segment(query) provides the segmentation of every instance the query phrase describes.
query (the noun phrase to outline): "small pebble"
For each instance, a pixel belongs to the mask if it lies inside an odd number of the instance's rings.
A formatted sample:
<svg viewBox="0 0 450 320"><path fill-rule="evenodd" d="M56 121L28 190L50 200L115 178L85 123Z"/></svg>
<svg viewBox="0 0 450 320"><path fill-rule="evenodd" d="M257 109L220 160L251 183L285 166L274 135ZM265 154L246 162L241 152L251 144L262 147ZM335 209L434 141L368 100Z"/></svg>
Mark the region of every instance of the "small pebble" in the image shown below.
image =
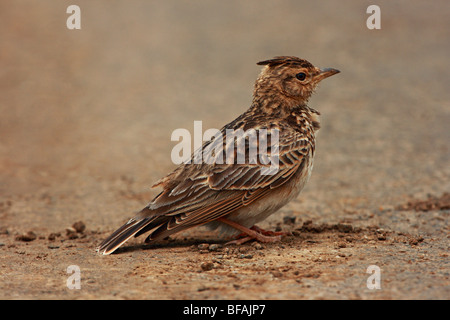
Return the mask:
<svg viewBox="0 0 450 320"><path fill-rule="evenodd" d="M255 242L251 245L257 250L261 250L263 247L260 243L256 242Z"/></svg>
<svg viewBox="0 0 450 320"><path fill-rule="evenodd" d="M291 216L287 216L283 217L283 223L286 224L293 224L291 225L295 224L296 218L297 217Z"/></svg>
<svg viewBox="0 0 450 320"><path fill-rule="evenodd" d="M222 248L222 245L218 244L212 244L210 245L209 246L209 251L217 251Z"/></svg>
<svg viewBox="0 0 450 320"><path fill-rule="evenodd" d="M30 231L25 234L20 235L16 236L16 238L15 239L19 241L23 241L27 242L35 240L37 238L36 234L32 231Z"/></svg>
<svg viewBox="0 0 450 320"><path fill-rule="evenodd" d="M386 240L386 235L384 234L379 234L377 238L378 240L382 241Z"/></svg>
<svg viewBox="0 0 450 320"><path fill-rule="evenodd" d="M210 289L211 288L204 286L202 286L198 288L197 291L200 292L205 291Z"/></svg>
<svg viewBox="0 0 450 320"><path fill-rule="evenodd" d="M209 244L205 243L201 244L200 244L196 247L200 250L207 250L209 248Z"/></svg>
<svg viewBox="0 0 450 320"><path fill-rule="evenodd" d="M352 226L347 224L342 224L340 223L336 225L336 229L340 232L347 233L349 233L353 231L353 227Z"/></svg>
<svg viewBox="0 0 450 320"><path fill-rule="evenodd" d="M245 253L249 251L249 247L243 246L241 247L239 247L238 251L241 253Z"/></svg>
<svg viewBox="0 0 450 320"><path fill-rule="evenodd" d="M70 228L66 228L66 235L68 235L73 234L77 232L76 229L72 228L74 227L68 227Z"/></svg>
<svg viewBox="0 0 450 320"><path fill-rule="evenodd" d="M49 233L48 240L53 241L58 237L62 235L59 233L51 233L50 235Z"/></svg>
<svg viewBox="0 0 450 320"><path fill-rule="evenodd" d="M81 221L77 221L79 222L75 222L72 226L72 227L77 233L81 233L86 229L86 225Z"/></svg>
<svg viewBox="0 0 450 320"><path fill-rule="evenodd" d="M209 271L213 269L214 265L212 262L203 262L201 265L201 269L204 271Z"/></svg>
<svg viewBox="0 0 450 320"><path fill-rule="evenodd" d="M271 274L275 277L282 277L283 276L281 272L279 271L272 271Z"/></svg>

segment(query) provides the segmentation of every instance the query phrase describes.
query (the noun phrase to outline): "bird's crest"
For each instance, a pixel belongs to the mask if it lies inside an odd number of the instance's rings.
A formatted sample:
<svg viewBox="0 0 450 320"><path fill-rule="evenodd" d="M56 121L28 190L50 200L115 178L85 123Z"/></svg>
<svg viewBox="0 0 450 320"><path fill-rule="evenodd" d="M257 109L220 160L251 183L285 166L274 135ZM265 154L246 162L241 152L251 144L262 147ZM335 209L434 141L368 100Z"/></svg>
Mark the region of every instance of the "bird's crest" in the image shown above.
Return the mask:
<svg viewBox="0 0 450 320"><path fill-rule="evenodd" d="M312 64L306 60L293 56L278 56L271 59L258 62L257 65L266 65L270 67L274 67L276 66L283 65L298 66L306 68L313 68Z"/></svg>

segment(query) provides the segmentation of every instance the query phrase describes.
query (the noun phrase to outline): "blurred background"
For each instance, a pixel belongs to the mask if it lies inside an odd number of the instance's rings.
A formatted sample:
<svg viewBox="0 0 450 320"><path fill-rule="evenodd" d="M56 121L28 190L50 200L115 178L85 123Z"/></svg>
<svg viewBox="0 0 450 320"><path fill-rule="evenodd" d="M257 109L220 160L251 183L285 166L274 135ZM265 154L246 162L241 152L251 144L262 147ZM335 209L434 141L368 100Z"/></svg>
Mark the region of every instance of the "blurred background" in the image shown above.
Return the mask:
<svg viewBox="0 0 450 320"><path fill-rule="evenodd" d="M450 21L450 3L446 1L319 1L139 1L54 1L0 1L0 201L13 201L16 214L0 213L7 224L20 226L27 218L27 226L40 229L83 219L91 226L112 228L146 204L156 192L148 187L175 167L170 160L170 151L176 143L170 140L171 132L178 128L193 129L193 120L203 120L203 129L220 128L250 107L253 84L260 70L256 62L279 55L292 55L307 59L316 66L338 68L342 73L323 82L309 104L322 113L322 129L318 138L316 162L311 181L301 197L284 210L299 210L318 219L340 220L350 207L371 212L382 206L398 204L413 196L439 195L449 188L450 95L449 91ZM367 8L372 3L381 7L381 31L366 28ZM68 30L66 8L74 3L81 8L81 30Z"/></svg>

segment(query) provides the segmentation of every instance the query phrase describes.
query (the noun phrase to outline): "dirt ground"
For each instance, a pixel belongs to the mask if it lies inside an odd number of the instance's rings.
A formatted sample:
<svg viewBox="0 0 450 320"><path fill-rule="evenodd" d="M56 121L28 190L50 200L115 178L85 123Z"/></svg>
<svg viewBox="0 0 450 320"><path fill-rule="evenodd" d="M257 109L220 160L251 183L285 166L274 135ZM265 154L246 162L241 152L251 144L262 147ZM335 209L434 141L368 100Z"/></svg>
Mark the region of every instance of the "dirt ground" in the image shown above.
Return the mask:
<svg viewBox="0 0 450 320"><path fill-rule="evenodd" d="M368 2L364 1L151 1L0 1L0 299L450 299L449 239L450 185L450 67L450 36L450 1L375 1L381 8L381 30L369 30L366 25ZM296 55L307 59L317 66L339 68L342 73L325 81L309 103L322 113L322 128L318 138L315 166L310 182L298 198L259 225L265 229L293 231L279 243L224 246L225 240L199 226L153 245L143 245L143 237L128 242L117 254L102 257L93 250L103 239L152 199L159 192L148 187L175 167L170 160L172 131L182 127L192 131L194 120L203 120L203 128L219 128L243 112L250 104L253 83L260 69L255 62L278 55ZM67 7L73 3L81 7L81 30L66 29ZM68 266L79 266L80 289L68 289ZM367 268L372 265L379 267L380 289L369 289Z"/></svg>

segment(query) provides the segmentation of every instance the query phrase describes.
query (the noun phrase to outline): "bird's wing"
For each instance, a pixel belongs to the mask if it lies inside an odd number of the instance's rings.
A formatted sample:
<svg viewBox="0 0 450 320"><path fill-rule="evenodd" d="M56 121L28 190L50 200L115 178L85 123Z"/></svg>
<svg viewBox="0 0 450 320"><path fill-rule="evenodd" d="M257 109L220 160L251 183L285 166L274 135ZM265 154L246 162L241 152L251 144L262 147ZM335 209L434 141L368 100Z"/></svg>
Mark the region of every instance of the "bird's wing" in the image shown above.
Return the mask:
<svg viewBox="0 0 450 320"><path fill-rule="evenodd" d="M223 157L234 152L236 162L231 164L185 164L163 181L164 190L141 212L143 217L164 215L172 218L167 224L167 229L183 228L206 223L227 215L263 197L273 189L278 187L289 181L299 169L302 170L310 154L312 145L307 137L294 130L283 130L278 133L279 141L275 148L272 144L272 151L278 151L271 154L272 163L261 160L268 156L264 149L260 153L259 146L262 140L251 141L243 137L237 138L236 143L232 146L224 144ZM258 157L256 163L237 163L239 150L235 147L239 144L239 139L244 139L245 151L247 155L252 148L252 143L257 143Z"/></svg>

